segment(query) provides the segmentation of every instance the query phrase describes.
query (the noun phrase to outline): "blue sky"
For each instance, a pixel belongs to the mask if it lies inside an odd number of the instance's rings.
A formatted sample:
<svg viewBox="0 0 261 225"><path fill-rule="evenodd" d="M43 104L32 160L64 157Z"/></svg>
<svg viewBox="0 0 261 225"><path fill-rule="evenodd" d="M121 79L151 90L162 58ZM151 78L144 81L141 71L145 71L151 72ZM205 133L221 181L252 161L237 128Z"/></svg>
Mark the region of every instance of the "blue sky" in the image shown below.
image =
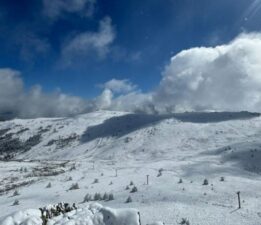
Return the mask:
<svg viewBox="0 0 261 225"><path fill-rule="evenodd" d="M41 100L48 96L64 94L75 97L80 101L87 101L88 108L99 100L106 109L111 107L112 102L117 109L121 109L122 95L123 86L128 90L128 95L135 95L135 106L127 106L137 109L139 104L146 99L147 107L155 109L155 101L163 101L158 96L165 96L163 100L173 98L173 102L182 102L182 108L201 109L229 109L223 105L210 106L208 101L201 103L191 108L191 98L184 99L188 92L190 96L201 95L198 90L204 90L203 80L208 81L207 77L198 77L198 67L190 62L198 54L193 49L199 47L206 47L209 51L221 51L215 46L229 45L243 47L248 57L254 53L253 45L257 46L259 38L251 33L259 34L261 27L261 0L123 0L1 0L0 5L0 67L2 75L2 87L8 86L8 96L16 96L11 90L21 86L21 95L31 99L35 95L42 96ZM185 88L194 86L199 80L202 84L192 93ZM12 108L8 102L1 111L21 111ZM234 77L230 67L227 71L223 71L224 77ZM174 105L175 110L180 107L168 101L164 107L169 109ZM232 50L228 48L226 57L232 57L237 47ZM189 80L179 79L179 73L186 74L183 78L193 75ZM206 52L201 49L199 57L204 59ZM172 87L165 85L168 78L170 82L175 81ZM180 55L183 50L189 50L188 56ZM209 70L216 65L207 68L208 62L204 62L204 68ZM249 71L247 63L240 71ZM213 63L226 55L220 55L211 62ZM235 55L230 61L241 60ZM217 94L216 98L221 99L225 97ZM202 69L199 74L209 73ZM242 39L241 34L250 34ZM247 72L240 77L249 77ZM184 57L183 61L179 61L180 57ZM119 97L117 101L113 101L115 97ZM168 67L172 68L170 73ZM193 71L188 73L189 69Z"/></svg>
<svg viewBox="0 0 261 225"><path fill-rule="evenodd" d="M247 0L221 0L217 1L201 0L147 0L143 1L137 0L126 1L118 0L95 0L91 15L83 15L84 9L89 7L88 3L80 9L72 12L63 10L58 15L51 17L44 12L45 8L43 1L27 0L3 0L0 4L1 27L0 44L0 68L9 67L20 71L26 86L29 87L35 84L40 84L44 90L51 91L59 87L64 92L85 97L92 97L100 91L97 85L113 78L120 79L129 79L145 91L153 89L159 82L161 78L161 72L172 56L182 50L197 46L212 46L230 41L243 30L251 31L260 29L261 25L258 21L260 13L256 14L247 21L242 18L251 1ZM97 32L100 20L107 16L111 18L111 23L115 33L115 39L110 43L107 55L101 58L92 52L77 57L74 62L66 66L61 61L61 53L65 40L74 35L83 32ZM35 50L37 43L43 45L41 50Z"/></svg>

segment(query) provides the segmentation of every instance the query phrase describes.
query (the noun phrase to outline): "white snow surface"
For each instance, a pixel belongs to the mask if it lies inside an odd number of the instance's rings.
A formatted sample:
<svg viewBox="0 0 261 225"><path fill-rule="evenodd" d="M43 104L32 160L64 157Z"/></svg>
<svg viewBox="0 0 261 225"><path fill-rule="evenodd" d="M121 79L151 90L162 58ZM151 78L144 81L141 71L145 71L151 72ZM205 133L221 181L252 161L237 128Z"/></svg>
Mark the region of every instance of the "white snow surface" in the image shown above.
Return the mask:
<svg viewBox="0 0 261 225"><path fill-rule="evenodd" d="M87 222L71 222L81 220L90 208L83 201L85 194L106 193L113 193L115 199L111 201L97 201L105 206L118 209L125 208L136 208L141 214L141 224L156 224L155 221L162 221L166 224L179 224L183 218L188 219L192 225L196 224L205 225L261 225L261 118L245 112L235 113L192 113L170 116L157 116L101 111L69 118L44 118L24 120L17 119L0 123L0 130L11 128L5 133L24 141L40 132L41 141L26 152L19 152L13 161L0 161L0 221L1 225L7 216L14 213L24 212L23 217L31 225L37 224L37 216L38 208L50 204L55 204L62 201L77 204L81 210L72 213L70 217L75 219L61 218L53 219L54 224L60 224L56 219L70 225L76 225L88 224ZM240 191L242 208L238 209L237 191ZM139 191L130 194L132 187L131 180ZM69 190L74 183L79 184L79 189ZM130 195L133 202L124 203ZM202 185L204 179L208 180L209 185ZM19 200L19 205L13 205L14 200ZM36 213L32 216L26 217L28 213ZM20 194L13 196L16 189ZM29 208L36 209L32 211L25 211ZM149 175L149 182L147 185L147 175ZM52 187L46 188L50 182ZM220 181L223 176L225 181ZM98 178L98 182L93 181Z"/></svg>
<svg viewBox="0 0 261 225"><path fill-rule="evenodd" d="M103 207L102 205L95 203L97 204L86 205L81 208L72 211L62 215L52 218L48 220L47 225L113 225L111 224L118 225L139 225L139 218L138 211L134 209L114 209L107 207ZM4 225L42 225L42 222L40 210L28 209L29 210L21 211L17 212L3 220L1 224Z"/></svg>

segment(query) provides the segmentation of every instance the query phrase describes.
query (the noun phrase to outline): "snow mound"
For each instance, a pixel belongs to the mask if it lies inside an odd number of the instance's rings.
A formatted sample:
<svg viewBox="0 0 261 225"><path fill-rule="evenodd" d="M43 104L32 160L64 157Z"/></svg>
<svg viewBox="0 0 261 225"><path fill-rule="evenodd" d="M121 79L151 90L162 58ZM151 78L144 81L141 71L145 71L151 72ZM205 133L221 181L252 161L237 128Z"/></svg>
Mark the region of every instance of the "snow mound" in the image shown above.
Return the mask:
<svg viewBox="0 0 261 225"><path fill-rule="evenodd" d="M86 205L82 207L62 215L49 219L47 225L113 225L140 225L140 216L139 212L135 209L113 209L108 207L104 207L100 204L94 203L95 204ZM42 225L41 213L40 210L33 209L29 209L25 211L20 211L9 216L7 218L0 222L1 225Z"/></svg>
<svg viewBox="0 0 261 225"><path fill-rule="evenodd" d="M7 218L0 222L1 225L42 225L41 213L40 210L34 209L29 209L25 211L19 211L10 216L7 217Z"/></svg>

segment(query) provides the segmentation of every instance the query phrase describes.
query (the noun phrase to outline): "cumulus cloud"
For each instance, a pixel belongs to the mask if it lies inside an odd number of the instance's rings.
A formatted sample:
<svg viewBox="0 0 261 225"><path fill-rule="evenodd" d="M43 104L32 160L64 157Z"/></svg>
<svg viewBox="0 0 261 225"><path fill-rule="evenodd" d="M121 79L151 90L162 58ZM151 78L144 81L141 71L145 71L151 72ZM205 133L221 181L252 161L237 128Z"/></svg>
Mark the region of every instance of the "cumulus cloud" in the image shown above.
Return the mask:
<svg viewBox="0 0 261 225"><path fill-rule="evenodd" d="M92 99L87 101L79 97L66 95L60 92L48 93L44 93L39 86L35 86L28 91L24 91L23 82L20 76L19 72L9 69L0 69L0 115L9 112L13 113L16 116L26 118L44 116L67 116L97 110L113 110L133 112L160 113L168 113L180 111L203 111L207 110L230 111L238 111L242 110L255 111L261 111L261 33L252 33L250 34L242 34L234 40L227 44L214 47L201 47L184 50L172 57L170 63L167 65L162 73L162 79L158 87L154 90L148 93L144 93L128 80L119 80L113 79L99 86L103 89L100 95Z"/></svg>
<svg viewBox="0 0 261 225"><path fill-rule="evenodd" d="M77 35L71 39L66 43L65 44L62 50L62 57L66 64L70 64L74 58L85 57L89 55L95 53L98 57L102 58L106 56L109 52L110 48L109 48L112 43L114 40L116 35L112 25L111 22L111 18L109 17L105 17L104 19L100 21L99 26L99 28L97 32L91 32L89 31L81 33Z"/></svg>
<svg viewBox="0 0 261 225"><path fill-rule="evenodd" d="M23 93L23 83L19 76L19 72L9 69L0 69L0 113L4 113L15 112L15 114L17 110L16 107L17 105L20 100L21 96L20 94Z"/></svg>
<svg viewBox="0 0 261 225"><path fill-rule="evenodd" d="M58 91L53 93L44 93L39 85L32 88L28 91L25 91L23 82L20 76L20 73L14 70L10 69L0 69L0 117L7 115L14 117L28 118L43 117L69 116L89 111L91 106L88 102L78 97L72 96L67 95Z"/></svg>
<svg viewBox="0 0 261 225"><path fill-rule="evenodd" d="M213 47L206 48L204 47L185 50L171 58L171 62L165 69L163 73L163 77L158 89L154 94L154 102L157 103L157 109L161 111L207 110L234 110L232 111L242 110L261 111L261 34L257 33L251 34L243 34L238 37L229 44Z"/></svg>
<svg viewBox="0 0 261 225"><path fill-rule="evenodd" d="M151 104L151 94L146 94L137 89L137 86L133 84L127 80L120 80L112 79L104 84L98 86L105 88L100 95L92 101L93 105L93 109L98 110L102 109L109 110L121 111L132 112L142 112L153 113L155 112L153 104Z"/></svg>
<svg viewBox="0 0 261 225"><path fill-rule="evenodd" d="M128 80L127 79L121 80L113 79L101 85L98 85L102 88L108 89L115 93L126 93L134 91L136 88L137 90L137 86L133 84Z"/></svg>
<svg viewBox="0 0 261 225"><path fill-rule="evenodd" d="M96 0L43 0L44 12L45 15L52 19L56 19L64 13L80 13L81 15L89 17L93 15L95 3L96 3Z"/></svg>

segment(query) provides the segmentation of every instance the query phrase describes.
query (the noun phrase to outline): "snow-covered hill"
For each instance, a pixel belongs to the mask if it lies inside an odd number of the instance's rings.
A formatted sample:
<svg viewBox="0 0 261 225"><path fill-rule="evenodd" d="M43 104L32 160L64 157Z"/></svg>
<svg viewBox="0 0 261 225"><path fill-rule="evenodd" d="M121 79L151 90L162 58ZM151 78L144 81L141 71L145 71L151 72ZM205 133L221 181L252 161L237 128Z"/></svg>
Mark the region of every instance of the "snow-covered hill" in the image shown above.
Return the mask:
<svg viewBox="0 0 261 225"><path fill-rule="evenodd" d="M141 213L142 224L160 220L170 224L177 224L184 218L188 218L192 224L224 224L257 225L261 223L261 195L260 191L261 185L261 119L258 114L245 112L231 113L227 112L189 113L166 115L155 115L131 114L122 112L100 111L68 118L44 118L23 120L17 119L0 123L0 150L2 158L14 157L10 160L0 162L0 205L6 209L0 213L0 220L10 213L29 208L36 208L61 201L74 202L81 204L86 194L104 193L105 192L115 194L115 200L102 203L114 207L126 207L126 200L130 195L133 201L127 205L139 209ZM237 191L241 191L242 199L242 209L237 210ZM132 188L131 181L136 185L138 192L130 193ZM76 190L70 190L76 182L80 188ZM19 205L11 206L15 199L19 200ZM204 179L208 180L209 185L202 185ZM13 196L15 190L19 191L20 195ZM149 175L149 183L147 186L147 175ZM50 182L52 187L46 188Z"/></svg>

